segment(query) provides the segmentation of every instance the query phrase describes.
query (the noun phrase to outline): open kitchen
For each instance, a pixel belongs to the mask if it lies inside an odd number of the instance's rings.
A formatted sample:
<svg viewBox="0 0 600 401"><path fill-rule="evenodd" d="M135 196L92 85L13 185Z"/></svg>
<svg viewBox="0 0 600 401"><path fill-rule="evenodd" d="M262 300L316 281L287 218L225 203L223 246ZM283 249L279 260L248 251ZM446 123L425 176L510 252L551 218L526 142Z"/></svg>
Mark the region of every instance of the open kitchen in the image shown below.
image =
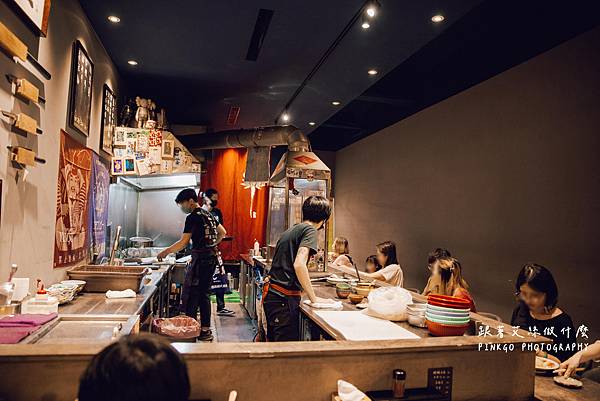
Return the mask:
<svg viewBox="0 0 600 401"><path fill-rule="evenodd" d="M0 2L0 376L0 401L119 401L256 400L265 401L490 400L589 401L600 399L600 305L594 296L600 275L596 254L600 246L600 172L598 165L600 113L600 3L588 0L537 2L479 0L402 2L390 0L183 1L4 0Z"/></svg>

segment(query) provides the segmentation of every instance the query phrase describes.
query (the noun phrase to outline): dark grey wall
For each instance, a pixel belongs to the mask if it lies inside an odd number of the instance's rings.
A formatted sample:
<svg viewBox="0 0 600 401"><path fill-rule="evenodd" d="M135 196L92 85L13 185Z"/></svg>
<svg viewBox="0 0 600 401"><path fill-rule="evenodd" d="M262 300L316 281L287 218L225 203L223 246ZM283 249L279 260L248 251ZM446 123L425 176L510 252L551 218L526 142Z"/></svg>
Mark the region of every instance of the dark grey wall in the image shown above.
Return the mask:
<svg viewBox="0 0 600 401"><path fill-rule="evenodd" d="M600 27L406 119L338 152L336 156L336 234L349 237L353 256L362 261L381 240L393 240L398 244L400 261L404 269L407 287L423 287L427 278L426 253L435 246L448 247L462 262L479 310L496 312L508 320L514 303L514 280L523 262L534 261L550 267L559 284L560 304L573 318L576 325L587 323L596 337L600 336L600 304L598 300L600 235L600 57L597 45L600 41Z"/></svg>

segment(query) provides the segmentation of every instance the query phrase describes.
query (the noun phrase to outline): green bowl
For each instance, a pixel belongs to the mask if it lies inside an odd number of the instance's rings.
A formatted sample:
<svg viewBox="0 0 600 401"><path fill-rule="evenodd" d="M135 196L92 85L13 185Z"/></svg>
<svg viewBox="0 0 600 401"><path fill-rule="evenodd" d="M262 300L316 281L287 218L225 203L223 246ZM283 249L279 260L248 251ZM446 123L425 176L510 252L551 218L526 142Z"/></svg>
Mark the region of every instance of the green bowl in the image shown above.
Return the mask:
<svg viewBox="0 0 600 401"><path fill-rule="evenodd" d="M444 324L449 325L464 325L470 322L470 318L457 318L441 317L427 313L425 314L426 319L436 323Z"/></svg>
<svg viewBox="0 0 600 401"><path fill-rule="evenodd" d="M466 310L467 312L470 310L466 309L457 309L437 306L429 304L428 303L427 308L433 311L450 312L460 313L464 313Z"/></svg>

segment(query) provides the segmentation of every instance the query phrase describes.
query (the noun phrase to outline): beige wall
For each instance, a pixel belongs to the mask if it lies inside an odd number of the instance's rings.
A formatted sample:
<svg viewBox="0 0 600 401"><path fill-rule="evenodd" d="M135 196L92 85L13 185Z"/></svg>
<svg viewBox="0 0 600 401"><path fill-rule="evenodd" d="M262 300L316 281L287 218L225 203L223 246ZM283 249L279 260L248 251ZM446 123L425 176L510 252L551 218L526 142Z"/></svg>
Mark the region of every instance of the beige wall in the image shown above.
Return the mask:
<svg viewBox="0 0 600 401"><path fill-rule="evenodd" d="M348 236L354 259L361 261L374 251L375 243L393 239L399 246L399 258L404 270L406 286L422 288L427 280L426 255L433 247L448 247L463 263L465 276L470 283L480 310L498 312L508 320L514 303L514 280L524 261L535 261L551 268L559 284L560 303L572 316L576 325L584 323L590 326L595 336L600 336L600 306L596 294L600 278L598 251L600 247L600 66L600 28L597 28L461 93L420 112L338 152L336 156L336 234Z"/></svg>
<svg viewBox="0 0 600 401"><path fill-rule="evenodd" d="M34 105L28 105L10 95L10 86L4 77L5 71L34 80L33 76L22 67L0 54L0 70L2 74L0 86L0 109L12 111L23 111L37 118L44 132L42 136L34 137L30 135L26 137L13 133L6 122L0 123L0 177L3 181L0 245L0 281L8 275L8 268L12 262L20 265L19 277L43 278L49 284L64 278L64 269L53 269L53 252L60 129L66 129L93 150L98 151L100 134L102 87L105 82L118 94L118 75L115 67L91 26L78 1L73 0L52 1L48 37L39 39L39 53L37 39L11 11L4 2L0 2L0 12L2 22L15 32L29 45L33 54L39 54L40 61L52 75L52 80L35 80L45 93L47 104L40 109ZM90 134L87 139L67 127L67 114L72 44L77 38L82 42L94 64L94 85L93 89ZM11 165L5 150L7 145L18 145L34 148L48 163L30 169L26 182L15 182L16 171Z"/></svg>

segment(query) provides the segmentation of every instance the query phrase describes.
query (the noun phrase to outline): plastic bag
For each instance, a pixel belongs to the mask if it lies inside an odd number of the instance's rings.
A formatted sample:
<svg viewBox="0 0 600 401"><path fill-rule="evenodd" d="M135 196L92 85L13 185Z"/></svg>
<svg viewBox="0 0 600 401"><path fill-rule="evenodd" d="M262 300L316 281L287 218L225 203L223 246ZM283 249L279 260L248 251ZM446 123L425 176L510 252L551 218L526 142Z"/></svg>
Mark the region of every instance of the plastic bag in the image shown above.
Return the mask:
<svg viewBox="0 0 600 401"><path fill-rule="evenodd" d="M399 287L380 287L370 292L368 296L368 308L365 313L371 316L392 321L403 321L407 320L407 305L412 303L412 297L408 291Z"/></svg>
<svg viewBox="0 0 600 401"><path fill-rule="evenodd" d="M179 339L188 339L198 337L200 333L200 325L197 320L187 316L179 316L171 318L161 318L153 320L153 331L161 335Z"/></svg>

